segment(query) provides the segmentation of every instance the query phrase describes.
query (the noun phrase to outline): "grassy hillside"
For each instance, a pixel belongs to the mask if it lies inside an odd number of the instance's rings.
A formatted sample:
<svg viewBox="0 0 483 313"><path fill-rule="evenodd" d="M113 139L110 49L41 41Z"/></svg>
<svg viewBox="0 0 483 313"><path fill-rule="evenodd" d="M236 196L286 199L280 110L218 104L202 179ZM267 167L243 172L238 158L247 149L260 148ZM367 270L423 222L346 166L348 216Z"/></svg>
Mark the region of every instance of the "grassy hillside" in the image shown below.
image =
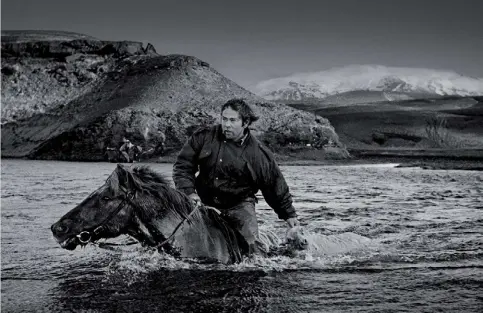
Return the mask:
<svg viewBox="0 0 483 313"><path fill-rule="evenodd" d="M353 105L333 106L329 107L325 104L292 104L291 106L322 116L328 119L336 130L342 143L346 145L353 155L372 157L379 155L383 157L418 157L479 158L483 159L483 104L480 97L448 97L439 99L408 100L393 102L388 101L375 103L368 103Z"/></svg>

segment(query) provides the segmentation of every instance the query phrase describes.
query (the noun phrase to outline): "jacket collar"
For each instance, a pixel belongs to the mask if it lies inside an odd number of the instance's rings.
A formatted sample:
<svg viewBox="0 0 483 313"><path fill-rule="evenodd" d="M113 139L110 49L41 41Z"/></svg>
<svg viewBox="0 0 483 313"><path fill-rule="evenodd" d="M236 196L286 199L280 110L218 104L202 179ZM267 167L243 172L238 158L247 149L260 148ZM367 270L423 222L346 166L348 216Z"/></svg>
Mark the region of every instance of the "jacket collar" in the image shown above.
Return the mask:
<svg viewBox="0 0 483 313"><path fill-rule="evenodd" d="M236 142L238 145L243 146L243 145L246 141L249 136L250 132L248 128L247 129L247 130L242 138Z"/></svg>

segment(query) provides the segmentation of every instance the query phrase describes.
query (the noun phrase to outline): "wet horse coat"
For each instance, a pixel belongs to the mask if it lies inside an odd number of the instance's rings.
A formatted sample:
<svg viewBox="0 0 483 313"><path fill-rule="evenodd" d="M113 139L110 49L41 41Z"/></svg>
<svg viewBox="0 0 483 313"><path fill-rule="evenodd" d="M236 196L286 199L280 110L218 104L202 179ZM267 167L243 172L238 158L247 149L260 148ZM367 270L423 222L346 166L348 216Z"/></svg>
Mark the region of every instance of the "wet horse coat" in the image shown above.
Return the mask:
<svg viewBox="0 0 483 313"><path fill-rule="evenodd" d="M129 168L119 164L104 184L63 217L51 227L54 236L64 249L74 250L79 245L84 245L90 242L95 242L102 238L112 238L125 234L129 235L145 246L154 247L181 258L193 258L225 263L239 262L247 251L247 244L237 232L213 210L205 207L196 208L187 196L171 187L165 178L147 167L141 166Z"/></svg>

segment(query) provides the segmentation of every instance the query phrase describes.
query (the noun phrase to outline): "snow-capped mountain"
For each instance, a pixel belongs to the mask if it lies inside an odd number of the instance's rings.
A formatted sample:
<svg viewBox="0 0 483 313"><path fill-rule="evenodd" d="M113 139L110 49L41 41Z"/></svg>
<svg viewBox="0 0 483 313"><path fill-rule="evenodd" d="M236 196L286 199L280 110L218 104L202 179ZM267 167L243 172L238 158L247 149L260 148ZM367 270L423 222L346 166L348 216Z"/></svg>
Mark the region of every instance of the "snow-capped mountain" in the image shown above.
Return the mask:
<svg viewBox="0 0 483 313"><path fill-rule="evenodd" d="M483 95L483 79L463 76L454 72L420 68L389 67L377 65L353 65L344 67L332 69L325 71L306 73L300 73L289 76L263 81L257 84L254 92L268 100L300 101L312 99L323 99L332 95L353 91L377 91L384 92L387 100L400 99L402 94L410 98L425 96L442 96L449 95L468 96Z"/></svg>

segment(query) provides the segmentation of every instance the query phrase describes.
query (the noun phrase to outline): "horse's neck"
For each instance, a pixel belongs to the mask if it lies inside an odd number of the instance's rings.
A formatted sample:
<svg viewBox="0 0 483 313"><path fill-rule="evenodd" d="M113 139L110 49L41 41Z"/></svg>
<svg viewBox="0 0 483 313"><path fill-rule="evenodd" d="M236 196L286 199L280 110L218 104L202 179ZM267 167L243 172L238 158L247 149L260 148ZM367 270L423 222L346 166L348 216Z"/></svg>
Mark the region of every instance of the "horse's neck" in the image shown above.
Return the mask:
<svg viewBox="0 0 483 313"><path fill-rule="evenodd" d="M157 241L156 236L152 230L150 230L150 225L146 223L136 214L133 217L133 224L127 229L127 233L136 239L144 245L144 244L152 246L156 245Z"/></svg>
<svg viewBox="0 0 483 313"><path fill-rule="evenodd" d="M140 241L152 246L160 243L173 234L175 231L181 233L183 230L184 224L188 224L191 226L200 223L200 219L194 218L193 216L188 219L170 210L166 210L162 217L158 215L150 217L146 217L146 214L142 214L134 209L133 220L134 225L128 229L128 233ZM177 226L183 224L178 230L176 230Z"/></svg>
<svg viewBox="0 0 483 313"><path fill-rule="evenodd" d="M152 218L147 218L144 214L134 213L133 226L129 230L129 234L141 242L151 246L156 246L172 235L174 235L170 241L170 246L178 252L180 257L213 259L225 263L229 262L232 258L229 251L230 248L239 249L236 242L231 243L229 247L224 234L217 225L218 222L213 220L202 210L197 209L186 218L170 210L165 210L163 216L156 216Z"/></svg>

